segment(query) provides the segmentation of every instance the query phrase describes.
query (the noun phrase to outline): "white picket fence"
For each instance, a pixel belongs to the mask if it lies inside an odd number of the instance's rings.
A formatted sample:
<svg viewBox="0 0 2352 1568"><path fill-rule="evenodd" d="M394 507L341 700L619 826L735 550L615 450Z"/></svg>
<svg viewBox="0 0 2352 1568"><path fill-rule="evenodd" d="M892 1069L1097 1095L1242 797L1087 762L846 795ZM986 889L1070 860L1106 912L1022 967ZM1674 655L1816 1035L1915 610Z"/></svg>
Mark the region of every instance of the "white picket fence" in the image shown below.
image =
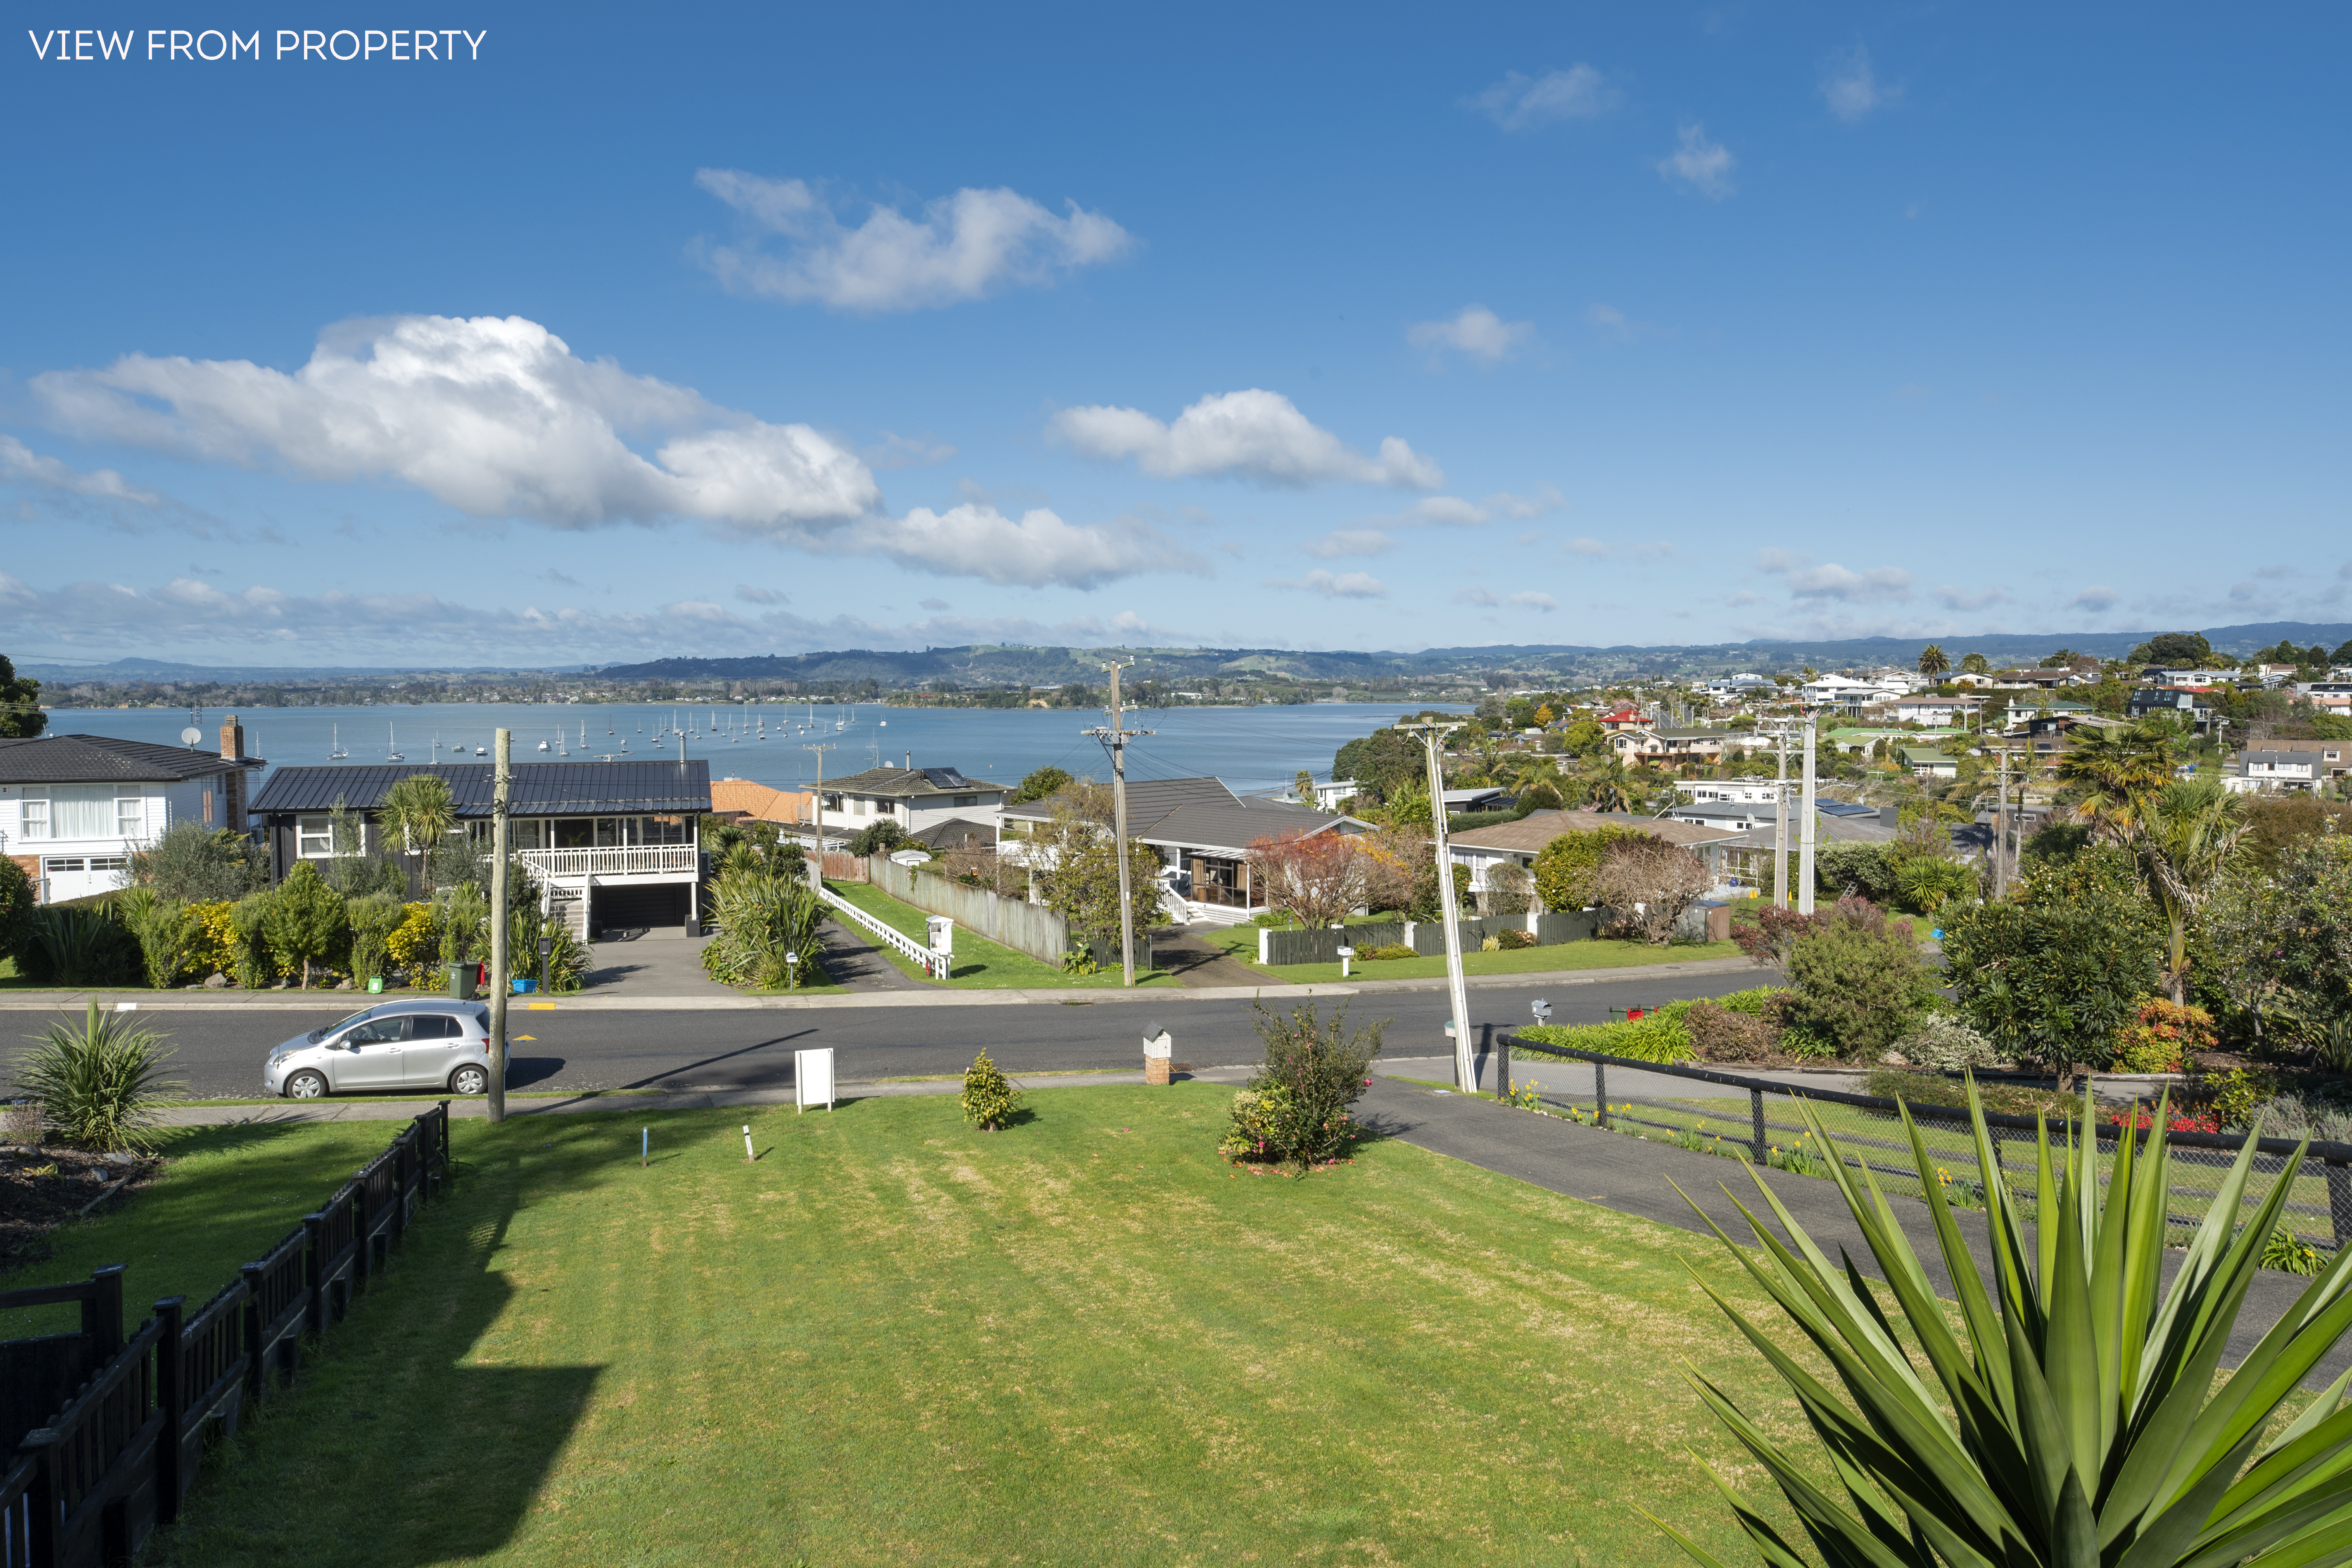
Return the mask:
<svg viewBox="0 0 2352 1568"><path fill-rule="evenodd" d="M927 976L940 980L949 979L950 963L948 957L933 952L925 943L910 938L820 884L815 888L819 898L841 916L920 966Z"/></svg>
<svg viewBox="0 0 2352 1568"><path fill-rule="evenodd" d="M864 863L870 884L924 912L954 918L959 927L1057 967L1073 944L1066 919L1044 906L998 895L987 889L966 886L940 876L921 874L877 855Z"/></svg>

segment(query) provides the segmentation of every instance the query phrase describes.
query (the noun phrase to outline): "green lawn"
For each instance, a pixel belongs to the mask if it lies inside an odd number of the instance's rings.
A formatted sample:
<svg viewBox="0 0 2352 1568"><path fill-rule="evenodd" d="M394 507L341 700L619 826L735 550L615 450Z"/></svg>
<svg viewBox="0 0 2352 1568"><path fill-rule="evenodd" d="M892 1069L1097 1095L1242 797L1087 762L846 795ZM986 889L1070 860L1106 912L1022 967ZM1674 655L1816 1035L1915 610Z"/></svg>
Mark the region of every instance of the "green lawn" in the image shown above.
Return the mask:
<svg viewBox="0 0 2352 1568"><path fill-rule="evenodd" d="M1732 942L1654 946L1643 943L1598 939L1510 951L1464 952L1465 975L1527 973L1642 965L1741 956L1739 948ZM1341 979L1339 963L1260 966L1256 963L1257 929L1246 924L1202 933L1206 940L1261 973L1296 984L1330 983ZM1443 955L1356 963L1351 967L1351 979L1394 979L1444 977L1446 969Z"/></svg>
<svg viewBox="0 0 2352 1568"><path fill-rule="evenodd" d="M931 981L911 962L877 942L877 948L906 974L926 984L981 989L1036 988L1120 988L1123 976L1116 966L1091 976L1071 976L1061 969L979 936L959 924L954 936L955 955L949 981ZM926 913L867 884L828 881L828 889L917 942L927 942ZM1138 971L1137 985L1177 986L1174 975L1158 970Z"/></svg>
<svg viewBox="0 0 2352 1568"><path fill-rule="evenodd" d="M740 1110L458 1123L457 1195L433 1209L298 1384L207 1460L183 1524L148 1548L151 1564L402 1567L426 1563L691 1564L1658 1564L1683 1561L1636 1510L1674 1518L1735 1561L1738 1541L1690 1449L1757 1485L1684 1383L1685 1370L1717 1381L1782 1443L1807 1443L1793 1410L1685 1272L1685 1261L1748 1305L1753 1298L1715 1244L1391 1142L1306 1182L1233 1173L1213 1152L1229 1091L1188 1085L1038 1090L1030 1121L993 1136L966 1128L951 1097L863 1100L830 1114L765 1111L751 1121L760 1163L742 1160ZM254 1151L174 1172L190 1203L145 1204L75 1233L74 1258L131 1260L134 1292L194 1288L277 1230L250 1217L266 1192L299 1204L316 1183L263 1181ZM341 1126L272 1131L273 1174L346 1169L373 1142ZM637 1167L638 1127L652 1121L656 1163ZM205 1194L234 1215L192 1226Z"/></svg>

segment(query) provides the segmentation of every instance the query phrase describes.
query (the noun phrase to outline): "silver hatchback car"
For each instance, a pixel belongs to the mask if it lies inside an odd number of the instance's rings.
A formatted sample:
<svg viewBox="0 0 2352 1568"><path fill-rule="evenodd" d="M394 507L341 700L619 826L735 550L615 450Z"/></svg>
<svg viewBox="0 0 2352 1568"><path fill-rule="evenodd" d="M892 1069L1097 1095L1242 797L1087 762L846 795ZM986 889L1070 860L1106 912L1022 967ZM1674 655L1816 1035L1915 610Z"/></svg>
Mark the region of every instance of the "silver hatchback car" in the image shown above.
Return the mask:
<svg viewBox="0 0 2352 1568"><path fill-rule="evenodd" d="M271 1050L263 1079L268 1093L303 1100L349 1090L430 1088L468 1096L487 1091L488 1072L488 1009L483 1004L446 999L397 1000L364 1009L330 1026L291 1038Z"/></svg>

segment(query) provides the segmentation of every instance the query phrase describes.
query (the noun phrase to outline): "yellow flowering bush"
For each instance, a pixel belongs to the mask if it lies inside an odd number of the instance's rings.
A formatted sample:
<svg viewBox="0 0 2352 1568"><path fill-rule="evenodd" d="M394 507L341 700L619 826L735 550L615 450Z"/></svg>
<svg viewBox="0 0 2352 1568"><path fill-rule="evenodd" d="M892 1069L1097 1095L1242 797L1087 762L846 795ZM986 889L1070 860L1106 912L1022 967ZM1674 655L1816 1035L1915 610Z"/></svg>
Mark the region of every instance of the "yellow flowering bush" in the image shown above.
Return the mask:
<svg viewBox="0 0 2352 1568"><path fill-rule="evenodd" d="M234 900L221 900L194 904L188 909L200 931L190 969L201 978L219 972L234 978L244 942L234 920Z"/></svg>
<svg viewBox="0 0 2352 1568"><path fill-rule="evenodd" d="M441 932L432 904L425 902L406 903L402 922L391 934L386 944L395 964L408 973L412 985L420 975L428 974L439 959Z"/></svg>

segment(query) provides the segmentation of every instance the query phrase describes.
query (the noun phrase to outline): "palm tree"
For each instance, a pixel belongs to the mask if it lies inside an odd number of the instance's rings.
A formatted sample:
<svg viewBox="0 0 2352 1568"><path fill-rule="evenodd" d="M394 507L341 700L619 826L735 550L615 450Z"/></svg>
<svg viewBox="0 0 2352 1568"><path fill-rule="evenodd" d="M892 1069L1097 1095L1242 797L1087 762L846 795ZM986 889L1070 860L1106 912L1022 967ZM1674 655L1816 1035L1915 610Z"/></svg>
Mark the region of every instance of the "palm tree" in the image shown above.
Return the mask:
<svg viewBox="0 0 2352 1568"><path fill-rule="evenodd" d="M1950 661L1938 644L1928 644L1918 657L1916 667L1919 672L1932 682L1938 680L1950 668Z"/></svg>
<svg viewBox="0 0 2352 1568"><path fill-rule="evenodd" d="M2244 796L2226 791L2218 778L2170 782L2144 804L2137 846L2151 893L2168 923L2168 982L2175 1005L2185 1005L2186 930L2211 890L2216 879L2250 826Z"/></svg>
<svg viewBox="0 0 2352 1568"><path fill-rule="evenodd" d="M1603 759L1598 760L1583 771L1582 781L1593 810L1604 812L1630 812L1634 810L1634 786L1622 755L1612 751Z"/></svg>
<svg viewBox="0 0 2352 1568"><path fill-rule="evenodd" d="M1971 652L1963 657L1960 667L1966 672L1979 674L1987 673L1990 668L1989 659L1982 653Z"/></svg>
<svg viewBox="0 0 2352 1568"><path fill-rule="evenodd" d="M2082 790L2075 816L2113 842L2128 842L2138 835L2140 815L2147 800L2170 783L2174 736L2170 727L2144 721L2132 726L2077 725L2069 732L2067 748L2059 759L2056 771L2060 782Z"/></svg>
<svg viewBox="0 0 2352 1568"><path fill-rule="evenodd" d="M446 783L437 775L419 773L396 781L385 793L379 811L383 829L400 837L406 854L427 858L424 864L429 874L429 851L455 828L457 817Z"/></svg>

